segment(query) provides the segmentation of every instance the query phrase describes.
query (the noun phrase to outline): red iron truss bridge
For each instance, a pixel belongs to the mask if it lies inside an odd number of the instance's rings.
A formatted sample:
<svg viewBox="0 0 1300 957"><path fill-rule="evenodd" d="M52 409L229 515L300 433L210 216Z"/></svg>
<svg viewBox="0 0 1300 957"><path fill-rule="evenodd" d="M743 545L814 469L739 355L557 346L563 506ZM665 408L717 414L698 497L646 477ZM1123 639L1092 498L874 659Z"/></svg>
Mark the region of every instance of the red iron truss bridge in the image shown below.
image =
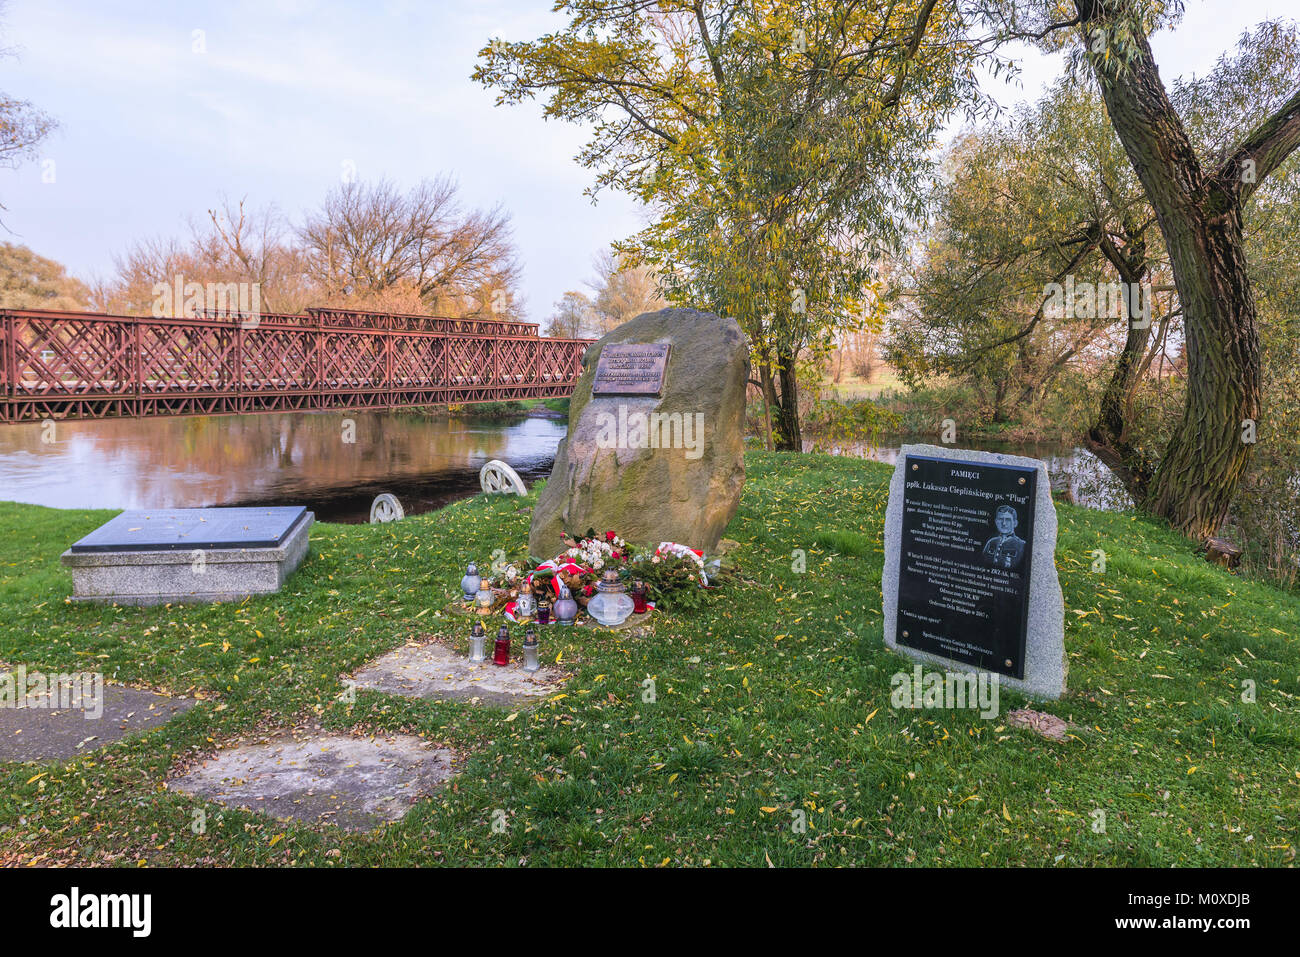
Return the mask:
<svg viewBox="0 0 1300 957"><path fill-rule="evenodd" d="M40 422L46 420L236 414L420 406L570 396L582 371L582 356L591 340L543 338L534 324L312 308L303 315L263 314L256 318L210 316L163 318L0 308L0 423Z"/></svg>

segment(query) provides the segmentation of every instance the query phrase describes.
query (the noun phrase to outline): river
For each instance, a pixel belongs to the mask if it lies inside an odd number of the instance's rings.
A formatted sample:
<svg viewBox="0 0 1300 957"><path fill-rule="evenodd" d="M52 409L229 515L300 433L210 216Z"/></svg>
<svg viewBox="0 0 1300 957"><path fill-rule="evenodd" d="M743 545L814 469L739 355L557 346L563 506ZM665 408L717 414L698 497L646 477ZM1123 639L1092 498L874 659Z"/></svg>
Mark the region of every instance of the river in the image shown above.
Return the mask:
<svg viewBox="0 0 1300 957"><path fill-rule="evenodd" d="M38 424L0 426L0 499L63 508L143 508L286 504L305 504L322 521L367 522L372 500L383 491L395 494L409 515L426 512L479 491L478 469L491 458L507 461L529 483L548 475L567 420L533 415L499 420L401 412L360 411L55 422L48 428Z"/></svg>
<svg viewBox="0 0 1300 957"><path fill-rule="evenodd" d="M1045 463L1053 491L1061 494L1070 502L1092 508L1115 511L1132 508L1132 501L1120 482L1100 460L1087 449L1069 444L1010 443L992 439L976 438L963 443L962 447L1038 458ZM836 444L805 439L804 450L811 451L816 444L820 450L834 454L862 457L892 465L896 462L901 446L907 444L938 444L933 436L891 436L884 437L880 446L874 448L858 443Z"/></svg>
<svg viewBox="0 0 1300 957"><path fill-rule="evenodd" d="M383 491L395 494L409 515L426 512L479 491L478 471L487 460L504 459L529 483L547 476L566 426L565 418L533 415L503 419L469 418L402 411L361 411L61 422L0 427L0 499L63 508L144 508L282 504L304 504L324 521L367 522L372 500ZM1107 509L1127 508L1128 498L1104 466L1086 450L1069 446L1010 445L976 440L973 447L1033 456L1046 461L1054 488L1080 504ZM853 444L828 450L893 463L903 442L934 441L919 437L890 437L876 450Z"/></svg>

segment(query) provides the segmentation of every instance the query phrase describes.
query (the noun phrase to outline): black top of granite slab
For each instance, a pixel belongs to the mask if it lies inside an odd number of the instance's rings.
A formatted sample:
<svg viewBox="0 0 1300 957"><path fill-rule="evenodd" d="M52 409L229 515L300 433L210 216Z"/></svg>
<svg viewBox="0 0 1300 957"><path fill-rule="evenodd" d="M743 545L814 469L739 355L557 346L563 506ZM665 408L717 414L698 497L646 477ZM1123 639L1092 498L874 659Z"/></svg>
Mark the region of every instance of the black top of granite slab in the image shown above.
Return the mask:
<svg viewBox="0 0 1300 957"><path fill-rule="evenodd" d="M138 510L125 511L72 545L70 551L74 553L86 553L276 547L282 544L306 517L306 508L301 506L261 507Z"/></svg>
<svg viewBox="0 0 1300 957"><path fill-rule="evenodd" d="M1005 463L988 460L970 460L910 454L906 457L910 460L939 463L945 465L961 466L965 465L974 469L985 468L992 468L1005 469L1029 473L1033 473L1037 471L1036 467L1009 462Z"/></svg>

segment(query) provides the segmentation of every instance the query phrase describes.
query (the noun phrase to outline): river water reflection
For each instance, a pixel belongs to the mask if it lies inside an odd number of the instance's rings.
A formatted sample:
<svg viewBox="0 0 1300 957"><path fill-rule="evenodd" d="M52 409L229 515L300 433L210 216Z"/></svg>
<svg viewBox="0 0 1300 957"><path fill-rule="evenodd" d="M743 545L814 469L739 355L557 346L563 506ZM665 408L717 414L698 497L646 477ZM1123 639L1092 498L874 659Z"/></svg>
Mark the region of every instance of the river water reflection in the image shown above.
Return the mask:
<svg viewBox="0 0 1300 957"><path fill-rule="evenodd" d="M372 500L381 491L395 494L409 514L427 511L479 491L478 469L491 458L510 463L528 483L547 476L566 425L564 418L527 417L499 420L469 419L402 412L305 413L64 422L0 427L0 499L64 508L145 508L267 504L302 504L327 521L367 521Z"/></svg>
<svg viewBox="0 0 1300 957"><path fill-rule="evenodd" d="M977 439L961 445L968 448L1032 457L1045 461L1053 492L1062 494L1068 500L1085 507L1114 511L1132 508L1132 500L1119 481L1101 461L1087 449L1072 445L1013 443ZM933 436L888 436L879 447L872 448L858 443L834 444L820 443L818 450L834 454L862 457L892 465L896 463L901 446L905 444L937 444ZM811 451L816 443L807 439L804 444L805 451Z"/></svg>
<svg viewBox="0 0 1300 957"><path fill-rule="evenodd" d="M538 416L491 420L400 411L370 411L87 421L0 427L0 499L64 508L148 508L301 503L324 521L366 522L373 497L383 492L394 493L410 515L426 512L479 491L478 470L491 458L510 463L529 484L548 475L567 420ZM1108 470L1084 448L975 442L974 447L1036 457L1046 461L1054 488L1080 504L1106 509L1127 509L1130 500ZM821 449L893 464L903 441L892 437L879 449L850 444ZM933 441L916 436L905 441Z"/></svg>

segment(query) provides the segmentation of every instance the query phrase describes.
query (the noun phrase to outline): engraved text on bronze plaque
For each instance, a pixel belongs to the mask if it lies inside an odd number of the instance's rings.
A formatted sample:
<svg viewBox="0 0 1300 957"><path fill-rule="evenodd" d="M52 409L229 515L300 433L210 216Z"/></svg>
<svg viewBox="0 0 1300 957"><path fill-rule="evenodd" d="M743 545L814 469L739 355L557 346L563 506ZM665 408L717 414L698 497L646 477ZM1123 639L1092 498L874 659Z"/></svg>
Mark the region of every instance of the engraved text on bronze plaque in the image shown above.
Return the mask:
<svg viewBox="0 0 1300 957"><path fill-rule="evenodd" d="M669 344L643 344L622 343L605 345L598 361L592 389L592 395L658 395L661 389L669 351Z"/></svg>

